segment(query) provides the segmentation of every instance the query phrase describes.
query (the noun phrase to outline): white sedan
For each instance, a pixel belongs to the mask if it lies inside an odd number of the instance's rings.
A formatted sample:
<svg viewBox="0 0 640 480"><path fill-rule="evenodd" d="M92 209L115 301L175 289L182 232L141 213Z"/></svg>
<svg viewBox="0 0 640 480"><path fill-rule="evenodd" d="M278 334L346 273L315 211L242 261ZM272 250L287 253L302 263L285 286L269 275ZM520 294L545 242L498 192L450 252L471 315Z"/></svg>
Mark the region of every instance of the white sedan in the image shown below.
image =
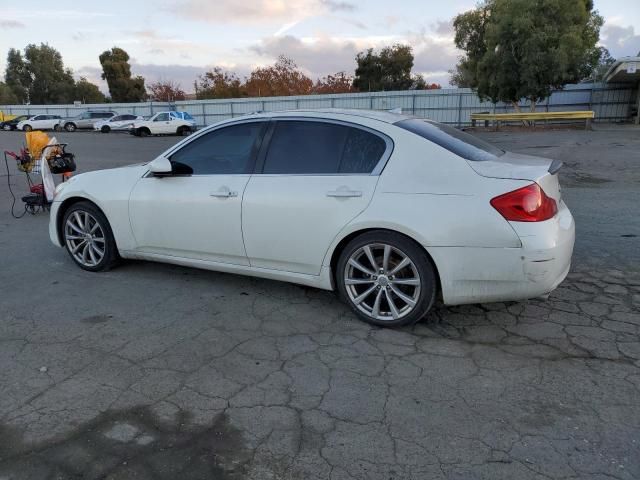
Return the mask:
<svg viewBox="0 0 640 480"><path fill-rule="evenodd" d="M181 135L188 135L197 130L195 119L191 115L186 112L168 111L166 112L159 112L152 116L146 120L139 120L134 122L129 129L129 132L134 135L144 137L151 135L170 135L174 134Z"/></svg>
<svg viewBox="0 0 640 480"><path fill-rule="evenodd" d="M142 116L130 114L124 114L120 115L115 115L109 118L93 123L94 130L104 133L108 133L112 131L127 130L132 127L134 122L143 120Z"/></svg>
<svg viewBox="0 0 640 480"><path fill-rule="evenodd" d="M88 271L107 270L121 258L143 259L282 280L337 291L361 319L380 326L408 325L424 317L438 296L448 305L543 297L557 287L569 271L574 241L574 220L561 197L557 174L560 162L503 151L459 130L432 121L384 112L329 109L256 114L221 122L186 138L149 163L81 174L58 186L51 210L50 237L54 244L66 247L75 264Z"/></svg>
<svg viewBox="0 0 640 480"><path fill-rule="evenodd" d="M62 117L58 115L44 115L37 115L33 116L26 120L20 122L16 125L16 129L23 131L59 129L59 123Z"/></svg>

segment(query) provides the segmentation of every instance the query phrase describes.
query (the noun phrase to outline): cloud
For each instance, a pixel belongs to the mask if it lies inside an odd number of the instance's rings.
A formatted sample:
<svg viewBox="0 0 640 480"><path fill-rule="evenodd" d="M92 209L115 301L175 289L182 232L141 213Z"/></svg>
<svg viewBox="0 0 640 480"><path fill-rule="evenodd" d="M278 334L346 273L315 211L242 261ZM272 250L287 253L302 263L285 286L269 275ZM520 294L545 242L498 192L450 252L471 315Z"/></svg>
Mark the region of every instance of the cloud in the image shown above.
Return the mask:
<svg viewBox="0 0 640 480"><path fill-rule="evenodd" d="M607 21L602 29L600 43L606 47L614 58L618 58L624 56L634 56L640 54L640 34L635 32L634 26L630 25L626 26L621 26Z"/></svg>
<svg viewBox="0 0 640 480"><path fill-rule="evenodd" d="M270 61L282 54L292 59L313 78L341 71L352 72L355 67L355 57L360 48L355 41L335 39L328 37L315 38L304 41L299 38L289 35L279 37L271 37L263 39L260 43L250 47L251 51L262 57L266 57Z"/></svg>
<svg viewBox="0 0 640 480"><path fill-rule="evenodd" d="M414 71L420 73L426 74L441 73L446 72L454 67L457 62L460 53L455 47L451 38L447 36L435 36L423 29L418 32L410 32L407 36L407 43L412 45L414 53ZM438 26L435 31L442 30L442 26Z"/></svg>
<svg viewBox="0 0 640 480"><path fill-rule="evenodd" d="M440 36L453 38L455 33L453 25L453 19L445 21L439 20L435 22L435 23L431 25L434 32Z"/></svg>
<svg viewBox="0 0 640 480"><path fill-rule="evenodd" d="M328 37L300 38L289 35L265 38L259 43L250 47L251 51L259 56L267 58L272 61L282 54L291 58L314 79L329 74L341 71L353 73L356 67L355 57L357 53L371 47L379 48L397 43L402 43L412 45L414 53L414 72L424 74L428 77L438 76L438 80L442 82L442 77L448 77L447 71L455 66L458 54L450 39L435 37L422 32L408 34L404 37L390 36L344 38L345 37Z"/></svg>
<svg viewBox="0 0 640 480"><path fill-rule="evenodd" d="M168 8L174 14L192 20L204 21L211 23L227 23L246 24L283 22L287 23L296 22L312 16L338 12L353 12L356 8L355 4L346 1L334 0L256 0L250 1L228 0L218 0L214 2L207 0L183 0Z"/></svg>
<svg viewBox="0 0 640 480"><path fill-rule="evenodd" d="M13 28L25 28L26 26L25 24L19 21L10 19L8 20L0 20L0 28L10 29Z"/></svg>
<svg viewBox="0 0 640 480"><path fill-rule="evenodd" d="M344 12L351 12L356 9L356 5L352 3L344 1L326 0L320 0L320 3L328 8L330 11L335 12L343 11Z"/></svg>

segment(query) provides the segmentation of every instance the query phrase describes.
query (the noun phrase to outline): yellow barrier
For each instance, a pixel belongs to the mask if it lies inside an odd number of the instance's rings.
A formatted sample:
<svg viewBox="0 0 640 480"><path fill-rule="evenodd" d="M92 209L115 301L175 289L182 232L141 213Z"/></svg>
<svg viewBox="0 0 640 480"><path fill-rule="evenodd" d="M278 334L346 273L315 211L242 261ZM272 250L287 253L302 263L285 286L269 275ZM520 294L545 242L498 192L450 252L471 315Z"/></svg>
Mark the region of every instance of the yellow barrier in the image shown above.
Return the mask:
<svg viewBox="0 0 640 480"><path fill-rule="evenodd" d="M595 116L594 111L568 111L556 112L536 112L514 113L495 114L487 113L471 113L472 126L475 126L477 120L484 120L487 127L490 120L495 122L498 129L502 121L535 121L542 120L546 121L551 120L585 120L585 126L588 130L591 126L591 121Z"/></svg>
<svg viewBox="0 0 640 480"><path fill-rule="evenodd" d="M1 110L0 113L0 122L8 121L14 118L16 118L16 115L14 115L4 114Z"/></svg>

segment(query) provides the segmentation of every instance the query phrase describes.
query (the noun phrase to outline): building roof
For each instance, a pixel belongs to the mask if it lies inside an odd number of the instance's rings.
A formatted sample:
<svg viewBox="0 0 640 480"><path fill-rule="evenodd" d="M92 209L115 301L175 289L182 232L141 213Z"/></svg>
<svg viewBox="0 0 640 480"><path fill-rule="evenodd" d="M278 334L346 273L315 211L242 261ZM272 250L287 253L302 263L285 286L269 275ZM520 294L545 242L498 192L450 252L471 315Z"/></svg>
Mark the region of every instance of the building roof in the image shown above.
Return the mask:
<svg viewBox="0 0 640 480"><path fill-rule="evenodd" d="M633 57L624 57L617 59L613 65L608 70L603 79L605 83L634 83L640 81L640 56Z"/></svg>

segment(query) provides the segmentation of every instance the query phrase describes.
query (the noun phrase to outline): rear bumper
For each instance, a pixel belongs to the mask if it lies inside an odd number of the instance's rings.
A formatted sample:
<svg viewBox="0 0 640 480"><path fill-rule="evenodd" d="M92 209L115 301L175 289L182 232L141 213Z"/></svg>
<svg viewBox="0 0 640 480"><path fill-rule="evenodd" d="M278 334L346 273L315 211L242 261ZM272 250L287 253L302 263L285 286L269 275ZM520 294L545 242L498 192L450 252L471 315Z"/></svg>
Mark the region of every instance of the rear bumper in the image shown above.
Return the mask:
<svg viewBox="0 0 640 480"><path fill-rule="evenodd" d="M575 224L572 216L565 204L561 201L558 214L551 220L536 223L516 222L510 223L522 241L522 248L482 248L450 247L428 248L438 268L440 276L444 303L450 305L499 301L515 301L543 296L554 290L565 278L569 271L575 238Z"/></svg>

